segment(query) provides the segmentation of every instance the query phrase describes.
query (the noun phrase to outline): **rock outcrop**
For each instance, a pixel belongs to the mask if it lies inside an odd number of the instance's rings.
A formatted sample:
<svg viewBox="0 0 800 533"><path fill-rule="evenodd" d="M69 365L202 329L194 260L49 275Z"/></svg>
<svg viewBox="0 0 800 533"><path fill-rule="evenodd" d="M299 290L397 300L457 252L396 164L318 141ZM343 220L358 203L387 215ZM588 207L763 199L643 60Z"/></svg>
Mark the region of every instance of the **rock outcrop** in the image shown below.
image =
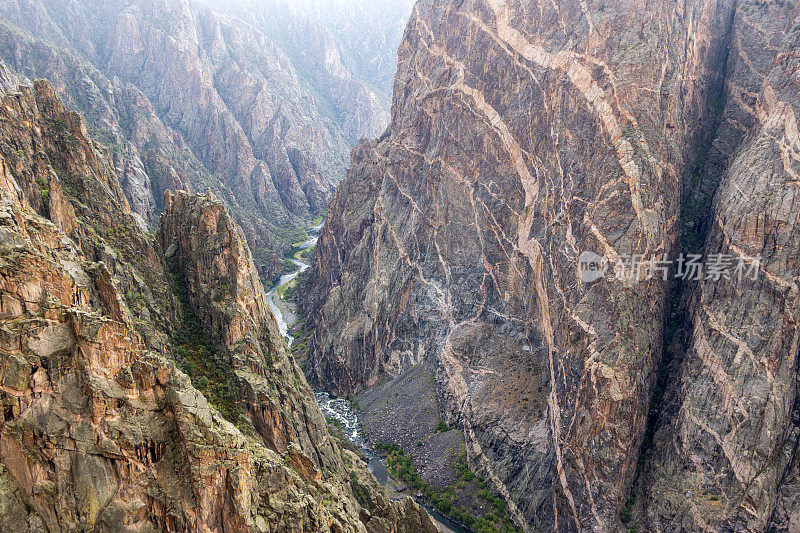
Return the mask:
<svg viewBox="0 0 800 533"><path fill-rule="evenodd" d="M348 179L337 188L319 244L310 283L300 294L305 315L315 328L306 370L313 383L341 394L355 393L421 363L435 370L447 420L462 429L472 462L503 494L517 523L526 530L611 531L628 524L650 531L792 529L797 518L796 409L798 292L798 75L798 6L791 2L731 1L690 3L566 1L536 4L511 0L422 1L416 5L401 46L390 130L376 142L363 142L353 151ZM763 258L756 280L714 277L686 283L652 267L649 260L694 252ZM584 252L594 252L610 270L604 279L582 280L579 263ZM648 260L641 269L623 268L635 256Z"/></svg>
<svg viewBox="0 0 800 533"><path fill-rule="evenodd" d="M0 104L0 444L0 528L23 532L278 531L436 532L430 518L410 500L398 505L388 500L356 456L344 450L326 434L324 420L305 381L278 336L242 232L215 199L181 194L167 196L168 211L157 240L141 231L125 199L107 153L88 137L81 116L65 108L50 85L38 81L35 86L5 96ZM175 363L175 337L193 311L215 349L209 365L233 361L232 377L245 389L249 402L244 421L226 419ZM181 261L165 261L161 243L168 244L170 257ZM243 433L236 425L251 426L257 430Z"/></svg>
<svg viewBox="0 0 800 533"><path fill-rule="evenodd" d="M168 193L166 199L166 210L161 222L159 238L167 258L181 274L188 291L188 301L213 344L220 347L234 371L242 397L257 430L269 447L280 453L302 452L301 464L313 464L317 475L324 468L337 471L342 469L341 460L327 438L327 425L301 372L288 352L267 303L266 295L241 232L228 215L221 203L212 196L195 196L182 192ZM297 450L292 449L293 443L300 446Z"/></svg>

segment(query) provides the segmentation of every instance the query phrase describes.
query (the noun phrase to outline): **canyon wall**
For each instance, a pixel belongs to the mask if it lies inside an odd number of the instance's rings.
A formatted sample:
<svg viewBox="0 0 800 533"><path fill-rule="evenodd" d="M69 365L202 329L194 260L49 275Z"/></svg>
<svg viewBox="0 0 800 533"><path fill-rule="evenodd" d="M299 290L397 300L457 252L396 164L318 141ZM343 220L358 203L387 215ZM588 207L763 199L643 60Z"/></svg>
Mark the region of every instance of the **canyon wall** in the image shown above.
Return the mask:
<svg viewBox="0 0 800 533"><path fill-rule="evenodd" d="M327 119L340 124L349 147L354 146L362 137L376 138L382 134L388 125L393 80L396 67L397 49L413 2L409 0L378 3L373 0L362 2L299 2L295 0L241 0L235 1L201 0L217 11L230 14L250 24L268 36L286 53L302 82L314 88L317 106Z"/></svg>
<svg viewBox="0 0 800 533"><path fill-rule="evenodd" d="M661 524L718 531L792 531L800 527L797 481L798 400L797 396L800 257L800 140L797 123L800 106L800 6L780 3L738 3L732 24L722 114L712 145L705 178L717 189L704 227L702 250L706 258L742 255L761 258L756 277L732 275L730 279L708 276L683 292L682 305L687 306L688 319L680 322L668 357L668 384L639 486L644 528L656 531L670 529Z"/></svg>
<svg viewBox="0 0 800 533"><path fill-rule="evenodd" d="M313 384L341 394L354 394L421 363L434 370L445 417L463 431L471 463L503 493L517 524L526 530L612 530L626 524L650 530L765 530L771 521L791 530L797 519L794 456L798 302L797 99L798 6L794 2L712 1L686 3L609 1L536 3L498 0L422 1L415 6L401 47L390 128L377 142L363 142L353 151L348 178L336 189L301 304L314 329L306 371ZM721 277L686 282L649 265L625 269L631 257L676 259L691 253L762 256L755 280ZM603 278L584 279L578 263L585 251L595 253L609 269Z"/></svg>
<svg viewBox="0 0 800 533"><path fill-rule="evenodd" d="M362 80L373 90L388 111L390 104L397 63L397 51L415 0L257 0L247 4L276 13L272 20L282 20L281 12L287 11L315 22L334 37L343 63L355 78ZM300 46L292 48L313 57L315 50L304 51ZM294 36L288 35L289 39L301 39L306 35L298 31ZM220 0L202 0L209 3L221 4Z"/></svg>

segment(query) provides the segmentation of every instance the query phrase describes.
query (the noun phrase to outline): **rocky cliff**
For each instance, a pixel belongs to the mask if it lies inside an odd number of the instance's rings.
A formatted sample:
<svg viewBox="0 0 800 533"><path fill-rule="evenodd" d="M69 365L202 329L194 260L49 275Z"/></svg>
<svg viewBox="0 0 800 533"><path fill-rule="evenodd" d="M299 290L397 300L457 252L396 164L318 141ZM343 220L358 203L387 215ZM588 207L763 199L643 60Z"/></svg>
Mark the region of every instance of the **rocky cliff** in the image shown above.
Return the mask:
<svg viewBox="0 0 800 533"><path fill-rule="evenodd" d="M279 270L278 259L301 237L304 226L327 207L333 183L343 177L347 153L361 136L379 136L388 122L387 108L361 80L328 56L338 50L325 29L284 9L280 30L291 27L294 41L275 43L276 28L250 16L249 23L189 1L151 0L110 2L90 0L53 0L0 2L0 59L18 79L49 78L71 107L85 114L91 132L111 150L115 168L132 209L140 216L143 227L154 224L163 209L163 191L179 189L202 191L209 186L235 216L253 249L260 272L271 279ZM260 11L239 10L243 17ZM7 87L15 90L16 79Z"/></svg>
<svg viewBox="0 0 800 533"><path fill-rule="evenodd" d="M421 363L435 373L444 416L463 431L471 463L499 489L517 523L526 530L607 531L626 526L649 531L793 529L797 527L796 396L798 341L798 149L798 6L793 2L723 1L689 3L477 0L436 2L424 0L415 6L401 47L390 130L376 142L364 142L353 151L348 179L335 191L309 283L301 295L305 313L314 327L307 372L316 385L344 394L355 393ZM755 279L704 273L696 282L679 278L678 260L696 252L709 259L748 257L742 266L756 271ZM579 261L589 251L609 270L606 276L583 280ZM651 259L676 261L666 275Z"/></svg>
<svg viewBox="0 0 800 533"><path fill-rule="evenodd" d="M252 2L223 2L219 0L201 0L224 11L234 5L244 14L243 19L254 18L261 21L275 39L286 43L283 49L300 64L316 67L307 72L313 76L326 73L332 64L340 63L355 79L364 83L376 96L387 115L387 122L378 134L383 132L387 124L396 67L397 52L407 22L415 1L411 0L259 0ZM336 51L328 45L326 57L319 54L323 49L319 44L335 42ZM310 34L304 29L306 20L316 32ZM320 64L323 57L327 65ZM304 44L313 44L307 49Z"/></svg>
<svg viewBox="0 0 800 533"><path fill-rule="evenodd" d="M384 132L389 122L391 84L386 85L379 73L364 72L352 51L353 45L338 32L343 25L334 16L334 12L341 17L358 17L361 23L354 33L360 36L372 31L380 34L385 14L363 15L351 4L332 5L326 1L327 10L318 11L299 2L282 0L232 1L200 0L215 10L233 15L251 24L273 40L287 55L301 80L315 89L318 107L325 118L339 124L349 147L354 146L362 137L376 138ZM372 48L383 63L381 73L390 73L390 81L396 66L396 51L402 31L395 26L386 37L387 45L377 49ZM404 24L407 17L401 19Z"/></svg>
<svg viewBox="0 0 800 533"><path fill-rule="evenodd" d="M308 386L280 340L242 232L212 195L198 197L183 193L166 196L167 211L156 239L140 230L118 184L109 154L89 137L81 116L65 108L50 85L41 82L5 96L0 104L0 446L0 530L32 532L259 531L435 532L431 519L410 500L397 505L384 496L360 460L327 435L325 423ZM231 399L219 377L232 380L243 396Z"/></svg>
<svg viewBox="0 0 800 533"><path fill-rule="evenodd" d="M716 189L703 232L703 255L760 257L758 276L719 278L710 274L683 292L688 318L680 322L667 356L669 382L640 485L644 528L665 530L659 524L719 531L791 531L800 528L800 502L797 484L798 378L800 299L800 140L797 123L800 112L800 6L777 3L738 3L732 21L721 114L703 179Z"/></svg>

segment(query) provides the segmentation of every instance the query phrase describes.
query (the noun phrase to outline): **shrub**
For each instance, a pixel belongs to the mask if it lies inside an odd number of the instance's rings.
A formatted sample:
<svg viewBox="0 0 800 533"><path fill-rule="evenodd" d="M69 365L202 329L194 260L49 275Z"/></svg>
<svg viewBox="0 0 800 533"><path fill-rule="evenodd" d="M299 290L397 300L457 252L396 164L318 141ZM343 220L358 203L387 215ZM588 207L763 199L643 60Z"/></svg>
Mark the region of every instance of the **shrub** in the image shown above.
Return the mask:
<svg viewBox="0 0 800 533"><path fill-rule="evenodd" d="M629 497L626 501L623 507L620 512L620 519L622 523L627 523L631 521L632 515L632 509L635 502L635 498Z"/></svg>

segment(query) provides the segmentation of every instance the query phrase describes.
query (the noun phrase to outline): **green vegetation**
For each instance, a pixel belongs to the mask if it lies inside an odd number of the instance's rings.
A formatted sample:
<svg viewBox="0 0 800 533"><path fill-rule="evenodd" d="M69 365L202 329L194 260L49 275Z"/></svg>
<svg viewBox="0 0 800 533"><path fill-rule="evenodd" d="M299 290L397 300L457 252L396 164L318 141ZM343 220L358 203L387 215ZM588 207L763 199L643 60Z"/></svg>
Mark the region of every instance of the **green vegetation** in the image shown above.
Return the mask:
<svg viewBox="0 0 800 533"><path fill-rule="evenodd" d="M300 319L291 330L295 338L290 350L300 366L304 369L305 365L305 360L308 352L311 339L311 332L306 328L305 320Z"/></svg>
<svg viewBox="0 0 800 533"><path fill-rule="evenodd" d="M133 289L126 292L125 299L128 305L132 307L143 306L145 305L144 297L142 295L138 290Z"/></svg>
<svg viewBox="0 0 800 533"><path fill-rule="evenodd" d="M375 447L386 455L388 468L393 478L406 484L409 488L422 493L424 500L441 513L462 524L477 533L514 533L518 531L514 526L508 514L506 503L500 495L489 487L487 482L470 470L466 460L466 453L462 451L460 455L451 463L451 467L456 471L459 481L452 486L440 489L430 486L421 479L412 461L397 444L386 444L378 443ZM461 494L477 493L477 502L481 501L488 505L482 506L481 516L477 516L478 510L474 507L470 509L459 502L459 496L454 488L459 487Z"/></svg>
<svg viewBox="0 0 800 533"><path fill-rule="evenodd" d="M387 457L388 468L393 475L394 478L402 481L411 488L416 489L422 489L425 485L417 472L415 467L411 458L405 455L402 449L397 444L384 445L378 442L377 449L385 453Z"/></svg>
<svg viewBox="0 0 800 533"><path fill-rule="evenodd" d="M620 512L620 519L623 524L627 524L631 520L632 516L632 509L635 502L635 497L629 497Z"/></svg>
<svg viewBox="0 0 800 533"><path fill-rule="evenodd" d="M444 421L440 420L435 430L435 434L447 432L453 429L454 428L449 427Z"/></svg>
<svg viewBox="0 0 800 533"><path fill-rule="evenodd" d="M299 230L301 237L297 241L292 244L292 250L290 253L293 257L297 252L302 251L302 247L309 237L307 230L303 229Z"/></svg>
<svg viewBox="0 0 800 533"><path fill-rule="evenodd" d="M298 281L296 277L295 279L285 285L277 291L280 298L284 301L293 301L295 298L298 286Z"/></svg>
<svg viewBox="0 0 800 533"><path fill-rule="evenodd" d="M292 272L298 268L290 258L284 257L280 259L280 268L279 277L285 274Z"/></svg>
<svg viewBox="0 0 800 533"><path fill-rule="evenodd" d="M176 363L190 378L194 387L201 392L223 417L235 425L244 433L251 436L255 434L255 430L241 405L239 389L231 363L225 350L215 346L210 342L191 305L184 275L176 261L172 260L168 263L169 272L174 284L175 293L179 300L183 311L182 326L172 340L175 350Z"/></svg>
<svg viewBox="0 0 800 533"><path fill-rule="evenodd" d="M364 507L368 509L372 507L368 491L364 485L358 480L356 473L351 471L350 476L350 482L353 493L356 499L362 507Z"/></svg>
<svg viewBox="0 0 800 533"><path fill-rule="evenodd" d="M463 479L464 481L471 482L476 479L476 475L470 470L468 465L466 461L466 455L463 451L456 461L452 466L455 468L458 473L459 478Z"/></svg>
<svg viewBox="0 0 800 533"><path fill-rule="evenodd" d="M233 292L231 288L227 282L223 281L215 287L215 293L212 299L217 303L219 303L226 299L230 298L232 296Z"/></svg>
<svg viewBox="0 0 800 533"><path fill-rule="evenodd" d="M39 188L40 198L43 205L48 205L50 197L50 184L48 180L44 178L37 176L36 179L36 183Z"/></svg>
<svg viewBox="0 0 800 533"><path fill-rule="evenodd" d="M312 246L312 247L296 252L293 257L299 261L303 261L308 262L312 260L315 250L316 246Z"/></svg>
<svg viewBox="0 0 800 533"><path fill-rule="evenodd" d="M348 401L352 409L356 411L361 411L362 409L357 399L349 398L348 397Z"/></svg>
<svg viewBox="0 0 800 533"><path fill-rule="evenodd" d="M298 282L296 278L277 288L276 294L280 300L285 301L289 301L294 295L296 291Z"/></svg>
<svg viewBox="0 0 800 533"><path fill-rule="evenodd" d="M339 420L331 417L325 417L327 422L340 430L343 430L343 426Z"/></svg>

